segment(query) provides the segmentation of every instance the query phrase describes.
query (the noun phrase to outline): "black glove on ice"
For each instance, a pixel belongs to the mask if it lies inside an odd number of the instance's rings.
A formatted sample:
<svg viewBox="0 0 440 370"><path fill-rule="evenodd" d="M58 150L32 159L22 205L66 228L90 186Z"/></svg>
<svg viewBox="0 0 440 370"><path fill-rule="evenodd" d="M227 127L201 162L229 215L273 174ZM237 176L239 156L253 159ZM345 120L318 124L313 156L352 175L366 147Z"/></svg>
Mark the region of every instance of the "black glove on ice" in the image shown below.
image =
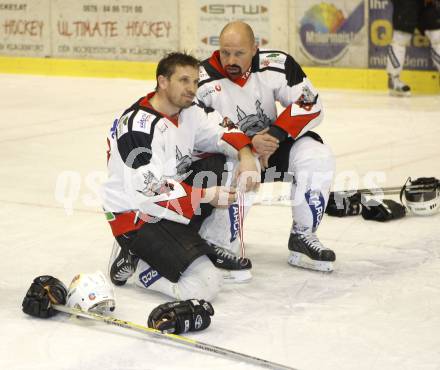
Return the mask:
<svg viewBox="0 0 440 370"><path fill-rule="evenodd" d="M356 193L350 196L344 196L344 193L340 192L330 192L330 194L325 212L330 216L343 217L347 216L360 215L362 207L361 202L361 193Z"/></svg>
<svg viewBox="0 0 440 370"><path fill-rule="evenodd" d="M55 315L57 311L53 309L52 304L65 304L66 302L67 290L64 284L56 278L51 276L46 275L42 276L36 277L27 292L22 303L22 308L23 312L32 316L43 318L47 318Z"/></svg>
<svg viewBox="0 0 440 370"><path fill-rule="evenodd" d="M402 218L406 215L406 211L404 206L392 200L384 199L379 203L376 201L372 202L374 205L365 204L362 208L362 217L367 220L373 220L381 222L385 222L390 220Z"/></svg>
<svg viewBox="0 0 440 370"><path fill-rule="evenodd" d="M148 326L163 332L176 334L185 333L189 331L199 331L208 327L211 322L210 316L214 315L214 310L212 305L208 302L203 300L191 299L191 300L171 302L165 303L153 309L148 318Z"/></svg>

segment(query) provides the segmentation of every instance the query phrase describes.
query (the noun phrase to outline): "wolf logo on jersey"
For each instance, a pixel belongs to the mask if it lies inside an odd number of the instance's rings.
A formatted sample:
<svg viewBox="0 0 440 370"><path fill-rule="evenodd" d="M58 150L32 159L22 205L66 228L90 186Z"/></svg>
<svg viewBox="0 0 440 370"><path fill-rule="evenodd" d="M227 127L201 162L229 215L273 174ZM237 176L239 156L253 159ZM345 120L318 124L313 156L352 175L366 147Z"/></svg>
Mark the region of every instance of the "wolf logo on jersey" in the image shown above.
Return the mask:
<svg viewBox="0 0 440 370"><path fill-rule="evenodd" d="M310 111L317 101L318 95L313 94L309 87L307 86L303 86L302 90L302 94L295 103L296 104L301 108L307 111Z"/></svg>
<svg viewBox="0 0 440 370"><path fill-rule="evenodd" d="M167 194L174 190L174 185L170 183L165 179L158 180L151 171L147 171L147 173L143 173L145 187L142 191L138 191L147 196L154 196L162 194Z"/></svg>
<svg viewBox="0 0 440 370"><path fill-rule="evenodd" d="M263 110L261 107L261 102L258 100L256 100L255 105L257 113L248 115L237 105L237 109L238 125L242 131L248 135L248 136L252 136L267 127L271 124L270 118L265 115Z"/></svg>
<svg viewBox="0 0 440 370"><path fill-rule="evenodd" d="M176 147L176 170L178 175L180 175L179 177L180 181L183 181L182 175L186 173L192 162L191 156L190 152L189 155L185 155L183 156L181 152L177 146ZM186 175L185 178L187 177Z"/></svg>

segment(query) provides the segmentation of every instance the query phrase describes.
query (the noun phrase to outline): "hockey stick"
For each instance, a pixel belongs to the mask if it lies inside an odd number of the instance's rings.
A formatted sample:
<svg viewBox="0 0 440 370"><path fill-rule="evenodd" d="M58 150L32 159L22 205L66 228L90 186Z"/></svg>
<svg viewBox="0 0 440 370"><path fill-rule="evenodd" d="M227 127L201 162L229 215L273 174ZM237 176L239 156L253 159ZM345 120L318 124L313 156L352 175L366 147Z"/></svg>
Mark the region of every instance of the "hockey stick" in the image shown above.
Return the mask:
<svg viewBox="0 0 440 370"><path fill-rule="evenodd" d="M246 362L263 367L273 369L295 370L294 368L283 365L256 357L248 355L238 352L209 344L179 335L163 333L161 331L131 322L108 316L106 316L96 313L83 311L79 309L69 307L62 305L53 305L52 307L56 310L61 312L86 318L91 320L100 321L110 325L113 325L156 337L156 338L168 340L172 342L184 345L191 348L200 350L209 353L213 353L229 359L233 359Z"/></svg>
<svg viewBox="0 0 440 370"><path fill-rule="evenodd" d="M240 191L239 190L237 197L238 205L239 225L240 248L241 252L241 258L245 258L245 253L244 234L244 224L243 226L244 220L244 205L245 197L244 192Z"/></svg>
<svg viewBox="0 0 440 370"><path fill-rule="evenodd" d="M403 188L410 191L419 190L419 191L428 190L432 189L432 185L404 185L402 186L395 186L379 188L369 188L333 191L334 194L338 194L342 198L347 197L358 193L362 195L399 195ZM270 196L266 196L261 199L256 201L253 205L283 205L285 206L290 205L291 198L290 194L282 194L284 195Z"/></svg>

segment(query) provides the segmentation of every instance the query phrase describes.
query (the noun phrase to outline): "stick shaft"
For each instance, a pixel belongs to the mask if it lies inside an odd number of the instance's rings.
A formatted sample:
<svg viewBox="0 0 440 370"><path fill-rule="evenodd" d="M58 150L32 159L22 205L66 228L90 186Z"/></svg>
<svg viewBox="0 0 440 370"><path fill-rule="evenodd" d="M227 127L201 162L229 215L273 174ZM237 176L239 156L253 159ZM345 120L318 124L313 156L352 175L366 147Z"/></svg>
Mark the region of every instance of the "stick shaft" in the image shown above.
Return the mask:
<svg viewBox="0 0 440 370"><path fill-rule="evenodd" d="M367 189L369 188L357 189L346 190L332 191L336 194L340 194L341 197L348 196L353 194L358 193L365 195L399 195L402 189L402 186L390 186L392 187L375 188ZM269 197L264 197L263 199L255 201L254 205L290 205L289 201L291 196L287 194L282 194L284 195L280 195ZM421 191L425 190L432 189L432 186L420 185L414 185L410 186L406 186L405 189L408 190L416 190Z"/></svg>
<svg viewBox="0 0 440 370"><path fill-rule="evenodd" d="M61 312L86 318L91 320L100 321L112 325L149 335L183 345L206 352L212 353L223 356L227 358L243 361L271 369L294 370L294 368L279 364L256 357L198 341L185 337L173 334L169 334L163 333L158 330L147 327L142 325L112 317L106 316L96 313L83 311L78 309L69 307L62 305L53 305L54 309Z"/></svg>

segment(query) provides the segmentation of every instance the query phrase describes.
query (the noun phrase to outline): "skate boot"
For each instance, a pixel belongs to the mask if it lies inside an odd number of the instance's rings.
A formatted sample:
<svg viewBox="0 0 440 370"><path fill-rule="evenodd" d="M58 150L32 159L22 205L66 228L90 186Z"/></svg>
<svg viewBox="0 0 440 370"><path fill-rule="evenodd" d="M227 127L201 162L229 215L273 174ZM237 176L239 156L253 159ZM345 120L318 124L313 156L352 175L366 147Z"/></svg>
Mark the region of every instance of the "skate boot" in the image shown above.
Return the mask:
<svg viewBox="0 0 440 370"><path fill-rule="evenodd" d="M400 80L399 76L393 76L389 74L388 77L388 86L390 95L393 96L406 97L411 95L411 90L409 86Z"/></svg>
<svg viewBox="0 0 440 370"><path fill-rule="evenodd" d="M216 267L222 270L223 274L223 278L225 282L237 283L241 283L248 282L252 277L251 271L252 265L250 259L238 257L226 249L218 246L212 245L214 253L208 256Z"/></svg>
<svg viewBox="0 0 440 370"><path fill-rule="evenodd" d="M114 285L121 286L125 284L128 279L132 276L136 269L139 259L130 252L127 247L121 246L115 239L109 263L109 275L111 280Z"/></svg>
<svg viewBox="0 0 440 370"><path fill-rule="evenodd" d="M328 272L333 271L333 263L336 259L335 254L332 250L324 247L315 234L310 232L308 233L291 233L289 240L288 247L291 252L287 262L292 265L314 270Z"/></svg>

